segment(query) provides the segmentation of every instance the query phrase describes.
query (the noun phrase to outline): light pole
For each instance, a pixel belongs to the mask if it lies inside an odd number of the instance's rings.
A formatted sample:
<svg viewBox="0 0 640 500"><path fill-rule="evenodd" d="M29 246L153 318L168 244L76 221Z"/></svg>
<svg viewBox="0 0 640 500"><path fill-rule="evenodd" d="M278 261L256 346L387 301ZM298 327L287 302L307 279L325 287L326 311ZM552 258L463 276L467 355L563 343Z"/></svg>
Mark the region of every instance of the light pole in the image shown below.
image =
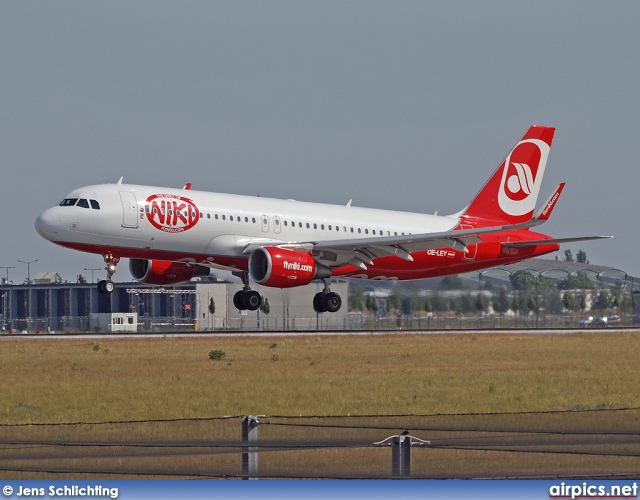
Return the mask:
<svg viewBox="0 0 640 500"><path fill-rule="evenodd" d="M83 268L83 270L91 271L91 283L94 283L94 277L93 272L97 270L101 270L103 268Z"/></svg>
<svg viewBox="0 0 640 500"><path fill-rule="evenodd" d="M9 283L9 269L15 269L15 266L0 266L0 269L5 269L6 271L6 276L5 285L8 285Z"/></svg>
<svg viewBox="0 0 640 500"><path fill-rule="evenodd" d="M32 261L24 261L18 260L18 262L22 263L27 265L28 271L28 276L27 283L28 287L27 298L27 328L29 328L31 320L31 312L30 308L31 302L31 292L30 269L30 265L38 261L37 259Z"/></svg>

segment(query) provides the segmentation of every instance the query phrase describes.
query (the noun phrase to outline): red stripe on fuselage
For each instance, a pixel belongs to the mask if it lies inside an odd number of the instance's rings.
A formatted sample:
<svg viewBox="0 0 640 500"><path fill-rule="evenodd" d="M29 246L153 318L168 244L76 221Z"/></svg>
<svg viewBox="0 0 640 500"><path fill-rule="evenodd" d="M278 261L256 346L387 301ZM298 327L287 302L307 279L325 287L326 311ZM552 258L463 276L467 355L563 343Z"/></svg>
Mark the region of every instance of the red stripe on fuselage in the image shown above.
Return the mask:
<svg viewBox="0 0 640 500"><path fill-rule="evenodd" d="M354 276L374 279L382 277L404 280L429 278L475 271L512 263L558 251L559 245L554 243L524 247L503 247L500 242L551 239L546 235L526 230L520 230L484 235L482 243L469 245L469 254L473 259L466 259L464 253L447 248L415 252L411 254L414 262L404 260L394 256L375 258L373 266L368 266L366 271L351 265L342 266L333 270L333 276L349 277ZM219 256L147 249L105 246L63 242L56 242L62 246L85 252L103 255L108 254L123 258L133 258L154 260L175 261L191 259L196 263L211 263L227 267L232 267L242 270L248 270L248 257Z"/></svg>

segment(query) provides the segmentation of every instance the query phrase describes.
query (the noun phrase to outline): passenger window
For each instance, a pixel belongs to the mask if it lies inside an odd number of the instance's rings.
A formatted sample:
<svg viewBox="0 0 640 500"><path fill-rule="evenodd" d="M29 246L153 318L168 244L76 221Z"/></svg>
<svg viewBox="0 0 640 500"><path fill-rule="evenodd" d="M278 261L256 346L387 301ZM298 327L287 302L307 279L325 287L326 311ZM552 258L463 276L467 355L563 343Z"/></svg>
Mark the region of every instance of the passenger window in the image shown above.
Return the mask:
<svg viewBox="0 0 640 500"><path fill-rule="evenodd" d="M365 234L368 234L368 229L365 229Z"/></svg>
<svg viewBox="0 0 640 500"><path fill-rule="evenodd" d="M100 206L97 200L95 200L91 199L90 202L92 209L100 210ZM147 210L148 212L148 208L147 206Z"/></svg>
<svg viewBox="0 0 640 500"><path fill-rule="evenodd" d="M309 228L310 228L310 224L308 223L306 223L306 227Z"/></svg>
<svg viewBox="0 0 640 500"><path fill-rule="evenodd" d="M325 228L324 224L321 224L321 230L324 230Z"/></svg>
<svg viewBox="0 0 640 500"><path fill-rule="evenodd" d="M253 217L252 220L253 223L257 222L256 221L255 217Z"/></svg>
<svg viewBox="0 0 640 500"><path fill-rule="evenodd" d="M68 198L70 199L65 199L61 201L59 205L62 206L74 206L78 200L77 198Z"/></svg>
<svg viewBox="0 0 640 500"><path fill-rule="evenodd" d="M288 223L285 219L284 224L285 227L288 226Z"/></svg>
<svg viewBox="0 0 640 500"><path fill-rule="evenodd" d="M336 231L339 231L339 226L336 226L335 230L336 228Z"/></svg>
<svg viewBox="0 0 640 500"><path fill-rule="evenodd" d="M358 232L360 235L361 231L361 228L358 228Z"/></svg>
<svg viewBox="0 0 640 500"><path fill-rule="evenodd" d="M218 220L218 214L214 214L215 221L216 220Z"/></svg>
<svg viewBox="0 0 640 500"><path fill-rule="evenodd" d="M247 222L249 221L248 217L245 217L245 222L249 223Z"/></svg>
<svg viewBox="0 0 640 500"><path fill-rule="evenodd" d="M207 215L207 219L210 219L211 217L209 213Z"/></svg>
<svg viewBox="0 0 640 500"><path fill-rule="evenodd" d="M226 216L224 215L222 215L222 220L226 220Z"/></svg>
<svg viewBox="0 0 640 500"><path fill-rule="evenodd" d="M352 227L351 226L350 230L353 234L354 232L354 228Z"/></svg>
<svg viewBox="0 0 640 500"><path fill-rule="evenodd" d="M328 230L332 230L332 225L328 225Z"/></svg>
<svg viewBox="0 0 640 500"><path fill-rule="evenodd" d="M302 228L302 222L299 222L299 227Z"/></svg>

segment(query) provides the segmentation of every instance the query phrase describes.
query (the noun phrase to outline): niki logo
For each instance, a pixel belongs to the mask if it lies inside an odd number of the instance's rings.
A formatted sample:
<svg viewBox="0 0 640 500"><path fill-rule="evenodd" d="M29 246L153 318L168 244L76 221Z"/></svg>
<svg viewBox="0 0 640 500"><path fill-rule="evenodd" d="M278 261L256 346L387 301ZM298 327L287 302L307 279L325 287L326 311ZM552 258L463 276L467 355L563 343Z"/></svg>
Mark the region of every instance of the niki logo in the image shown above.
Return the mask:
<svg viewBox="0 0 640 500"><path fill-rule="evenodd" d="M165 194L155 194L148 197L145 203L145 214L150 223L156 228L162 231L170 233L176 233L185 231L194 227L197 223L199 219L199 211L197 207L191 199L177 195Z"/></svg>
<svg viewBox="0 0 640 500"><path fill-rule="evenodd" d="M521 216L529 213L534 210L550 147L543 141L536 139L525 139L516 145L506 159L498 195L498 201L501 208L505 213L514 216Z"/></svg>

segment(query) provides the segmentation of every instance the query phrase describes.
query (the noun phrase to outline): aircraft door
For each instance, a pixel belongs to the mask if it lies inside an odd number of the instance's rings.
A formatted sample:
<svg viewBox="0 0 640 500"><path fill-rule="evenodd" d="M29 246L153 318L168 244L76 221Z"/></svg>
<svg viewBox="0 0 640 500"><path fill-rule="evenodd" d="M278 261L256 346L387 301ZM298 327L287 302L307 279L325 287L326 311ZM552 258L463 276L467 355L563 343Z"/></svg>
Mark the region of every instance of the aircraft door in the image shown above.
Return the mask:
<svg viewBox="0 0 640 500"><path fill-rule="evenodd" d="M130 191L121 191L119 192L122 204L123 212L123 220L122 227L131 228L138 228L138 212L137 201L134 193Z"/></svg>
<svg viewBox="0 0 640 500"><path fill-rule="evenodd" d="M474 261L476 257L477 253L477 244L469 244L467 247L469 251L465 255L464 253L462 259L465 260ZM463 230L474 229L472 225L468 224L461 224L460 227Z"/></svg>
<svg viewBox="0 0 640 500"><path fill-rule="evenodd" d="M277 235L278 234L281 232L281 225L280 216L275 215L273 218L274 231Z"/></svg>
<svg viewBox="0 0 640 500"><path fill-rule="evenodd" d="M263 214L261 217L262 227L262 231L266 233L269 232L269 219L267 215Z"/></svg>

